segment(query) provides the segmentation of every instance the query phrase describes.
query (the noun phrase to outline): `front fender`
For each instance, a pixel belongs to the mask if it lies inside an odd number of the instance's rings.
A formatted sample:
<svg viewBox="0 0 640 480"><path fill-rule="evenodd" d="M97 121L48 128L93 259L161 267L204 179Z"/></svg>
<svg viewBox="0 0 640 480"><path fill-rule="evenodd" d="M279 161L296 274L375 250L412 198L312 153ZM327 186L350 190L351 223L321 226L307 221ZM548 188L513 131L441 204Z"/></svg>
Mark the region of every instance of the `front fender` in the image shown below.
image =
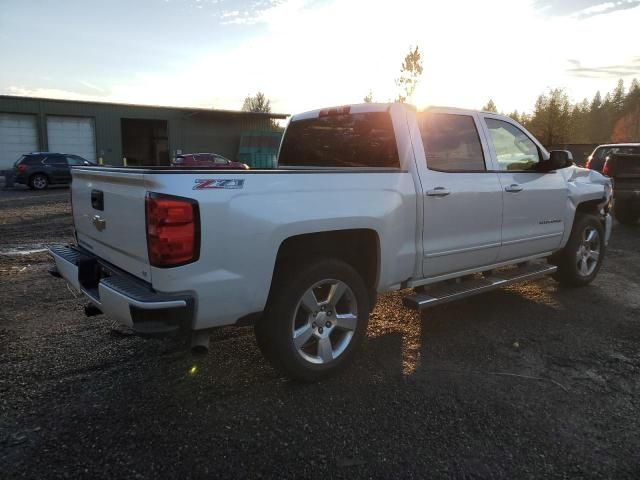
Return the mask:
<svg viewBox="0 0 640 480"><path fill-rule="evenodd" d="M611 180L597 171L575 166L572 166L559 171L565 179L567 185L569 198L567 211L565 215L565 225L572 226L575 218L576 212L581 204L596 201L598 211L610 202L612 197L612 191ZM566 228L564 234L561 246L562 248L568 240L571 233L571 228Z"/></svg>

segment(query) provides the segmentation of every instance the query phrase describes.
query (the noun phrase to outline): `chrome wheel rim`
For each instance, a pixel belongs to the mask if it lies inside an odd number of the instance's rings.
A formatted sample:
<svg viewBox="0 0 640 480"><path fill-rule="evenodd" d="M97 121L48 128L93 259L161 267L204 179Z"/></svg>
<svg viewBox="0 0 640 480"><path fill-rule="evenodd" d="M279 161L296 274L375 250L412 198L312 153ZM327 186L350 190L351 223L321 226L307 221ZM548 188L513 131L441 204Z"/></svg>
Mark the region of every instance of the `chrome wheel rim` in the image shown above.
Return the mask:
<svg viewBox="0 0 640 480"><path fill-rule="evenodd" d="M584 277L590 276L595 270L598 264L600 255L600 246L601 242L599 233L597 229L593 227L586 227L581 236L581 241L578 247L576 254L577 269L579 274Z"/></svg>
<svg viewBox="0 0 640 480"><path fill-rule="evenodd" d="M34 178L33 183L34 185L37 189L41 189L45 187L46 185L46 180L45 178L41 176L38 176Z"/></svg>
<svg viewBox="0 0 640 480"><path fill-rule="evenodd" d="M292 340L297 353L305 360L314 364L326 364L338 358L346 349L351 342L358 323L358 313L357 302L354 294L347 284L339 280L327 279L318 282L305 291L298 303L292 319Z"/></svg>

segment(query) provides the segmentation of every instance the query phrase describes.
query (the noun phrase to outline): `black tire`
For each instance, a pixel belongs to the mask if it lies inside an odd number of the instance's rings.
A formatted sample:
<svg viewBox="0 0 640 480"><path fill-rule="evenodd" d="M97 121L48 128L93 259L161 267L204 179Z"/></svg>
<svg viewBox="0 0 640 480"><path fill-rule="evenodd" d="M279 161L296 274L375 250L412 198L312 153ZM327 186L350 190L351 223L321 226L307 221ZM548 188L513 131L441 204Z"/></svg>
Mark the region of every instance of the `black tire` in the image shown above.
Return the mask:
<svg viewBox="0 0 640 480"><path fill-rule="evenodd" d="M615 217L618 222L624 225L630 225L635 223L639 220L640 216L640 211L634 211L631 206L631 205L620 202L616 202L613 212Z"/></svg>
<svg viewBox="0 0 640 480"><path fill-rule="evenodd" d="M598 273L606 252L604 226L600 218L594 215L577 213L570 237L564 249L552 256L551 262L557 265L558 271L552 276L562 285L574 287L587 285L593 281ZM597 237L590 241L585 238L592 231L596 232ZM592 253L597 251L597 259L593 260ZM588 267L583 269L583 261Z"/></svg>
<svg viewBox="0 0 640 480"><path fill-rule="evenodd" d="M269 302L263 316L255 325L255 332L258 345L266 358L275 368L290 378L301 381L312 382L333 374L348 364L366 335L368 323L370 301L365 283L356 270L345 262L334 259L318 259L279 273L272 288ZM303 305L303 296L311 290L314 294L314 299L322 298L323 292L333 291L332 283L349 287L338 299L333 313L328 306L322 311L313 312ZM320 340L326 346L326 340L317 337L322 334L328 338L332 352L330 358L335 354L333 347L337 344L336 351L343 348L334 358L323 363L314 363L309 360L316 351L316 361L323 361L321 353ZM306 331L311 328L312 332L304 344L298 348L294 343L293 334L295 328ZM350 320L356 327L348 330L339 325L338 317L345 317L347 310L352 311L355 307L356 313ZM333 321L335 325L327 326Z"/></svg>
<svg viewBox="0 0 640 480"><path fill-rule="evenodd" d="M37 173L33 175L29 178L29 187L34 190L42 190L46 189L49 185L49 180L46 175Z"/></svg>

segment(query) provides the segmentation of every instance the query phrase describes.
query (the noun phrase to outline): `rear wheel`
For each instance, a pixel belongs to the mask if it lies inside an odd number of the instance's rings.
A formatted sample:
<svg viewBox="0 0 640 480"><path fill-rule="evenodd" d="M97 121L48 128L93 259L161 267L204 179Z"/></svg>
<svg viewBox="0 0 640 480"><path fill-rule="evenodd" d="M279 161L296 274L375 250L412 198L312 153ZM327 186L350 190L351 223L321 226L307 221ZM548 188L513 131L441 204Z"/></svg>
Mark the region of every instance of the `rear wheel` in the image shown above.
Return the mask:
<svg viewBox="0 0 640 480"><path fill-rule="evenodd" d="M575 219L571 235L564 249L556 254L552 260L559 268L553 277L562 284L569 286L581 286L589 284L597 275L602 263L606 251L603 224L596 215L578 214Z"/></svg>
<svg viewBox="0 0 640 480"><path fill-rule="evenodd" d="M640 211L634 211L631 205L621 202L616 202L614 209L614 215L617 221L622 224L627 225L633 224L637 222L640 217Z"/></svg>
<svg viewBox="0 0 640 480"><path fill-rule="evenodd" d="M46 175L42 174L35 174L30 177L29 183L29 188L36 190L43 190L47 188L49 184L49 181Z"/></svg>
<svg viewBox="0 0 640 480"><path fill-rule="evenodd" d="M338 371L349 362L366 334L369 314L369 299L365 284L360 275L347 263L332 258L311 262L294 272L282 273L274 286L269 304L262 319L256 325L255 330L258 343L264 355L276 368L289 377L304 381L314 381Z"/></svg>

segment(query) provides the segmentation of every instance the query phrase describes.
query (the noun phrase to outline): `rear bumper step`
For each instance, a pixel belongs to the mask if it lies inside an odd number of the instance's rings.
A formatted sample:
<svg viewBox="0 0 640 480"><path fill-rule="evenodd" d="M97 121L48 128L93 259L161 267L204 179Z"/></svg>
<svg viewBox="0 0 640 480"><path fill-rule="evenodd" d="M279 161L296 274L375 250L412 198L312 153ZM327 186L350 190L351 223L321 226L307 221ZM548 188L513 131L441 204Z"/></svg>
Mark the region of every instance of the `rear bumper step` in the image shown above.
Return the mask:
<svg viewBox="0 0 640 480"><path fill-rule="evenodd" d="M503 270L496 270L483 277L478 277L453 284L449 283L432 285L425 292L412 295L403 298L404 305L408 308L420 311L430 307L467 297L506 286L512 284L539 278L553 273L557 270L556 266L546 264L534 263Z"/></svg>
<svg viewBox="0 0 640 480"><path fill-rule="evenodd" d="M135 331L142 334L163 334L191 328L194 311L194 298L188 295L167 294L154 291L149 284L102 261L90 253L77 247L65 246L55 246L48 249L55 262L57 274L87 297L96 309L130 327Z"/></svg>

